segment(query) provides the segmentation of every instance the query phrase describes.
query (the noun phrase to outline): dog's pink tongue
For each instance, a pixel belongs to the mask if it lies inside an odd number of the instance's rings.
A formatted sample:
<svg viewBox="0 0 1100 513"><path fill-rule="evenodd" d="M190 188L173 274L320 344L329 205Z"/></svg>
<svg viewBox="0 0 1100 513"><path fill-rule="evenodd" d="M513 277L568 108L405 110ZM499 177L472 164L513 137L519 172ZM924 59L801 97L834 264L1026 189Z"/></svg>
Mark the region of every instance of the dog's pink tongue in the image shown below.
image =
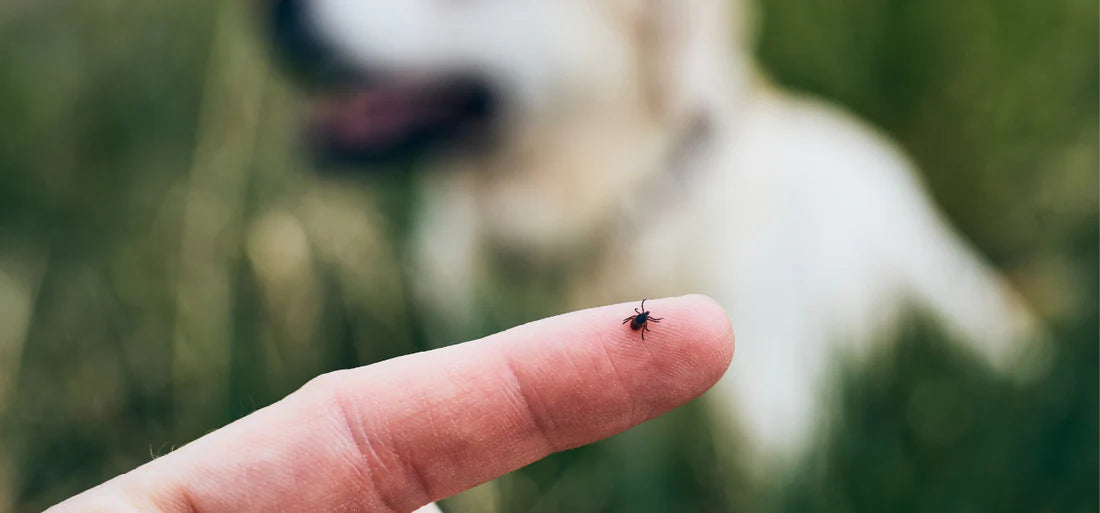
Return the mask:
<svg viewBox="0 0 1100 513"><path fill-rule="evenodd" d="M339 146L358 146L380 144L397 138L410 129L416 118L416 113L419 109L416 101L397 89L379 89L377 90L351 92L320 99L315 106L311 125L315 131Z"/></svg>

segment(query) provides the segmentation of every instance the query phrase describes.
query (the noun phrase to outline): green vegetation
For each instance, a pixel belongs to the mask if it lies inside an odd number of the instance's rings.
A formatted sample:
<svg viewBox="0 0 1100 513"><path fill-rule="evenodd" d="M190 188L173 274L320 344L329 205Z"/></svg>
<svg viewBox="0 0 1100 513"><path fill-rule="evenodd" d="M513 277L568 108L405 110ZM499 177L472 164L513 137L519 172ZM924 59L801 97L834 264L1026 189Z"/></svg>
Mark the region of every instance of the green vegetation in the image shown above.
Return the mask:
<svg viewBox="0 0 1100 513"><path fill-rule="evenodd" d="M167 2L7 2L0 13L0 511L35 511L122 472L281 397L318 373L377 361L418 349L417 325L405 299L396 244L404 234L405 185L395 180L361 183L318 178L295 148L295 93L266 61L250 2ZM599 444L557 455L448 502L453 511L485 511L487 501L506 511L1022 511L1098 511L1098 188L1098 11L1096 1L958 0L765 0L761 10L760 56L777 81L846 105L890 134L914 157L949 218L1008 274L1050 323L1056 342L1049 370L1040 381L1023 385L986 372L917 318L896 350L879 353L869 366L854 366L837 382L832 433L791 481L762 487L715 455L718 449L698 403ZM540 315L548 302L521 290L519 306L486 320L486 328L501 328Z"/></svg>

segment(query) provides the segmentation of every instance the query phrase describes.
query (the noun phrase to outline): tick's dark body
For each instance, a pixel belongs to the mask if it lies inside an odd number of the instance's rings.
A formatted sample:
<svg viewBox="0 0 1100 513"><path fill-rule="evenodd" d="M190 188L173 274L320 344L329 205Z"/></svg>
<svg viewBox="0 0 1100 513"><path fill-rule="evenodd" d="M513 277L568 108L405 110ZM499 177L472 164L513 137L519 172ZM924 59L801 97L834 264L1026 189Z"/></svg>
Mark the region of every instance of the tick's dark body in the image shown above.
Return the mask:
<svg viewBox="0 0 1100 513"><path fill-rule="evenodd" d="M630 319L630 325L631 329L636 331L643 327L648 321L650 313L649 312L645 312L631 318Z"/></svg>
<svg viewBox="0 0 1100 513"><path fill-rule="evenodd" d="M644 308L645 299L642 299L641 309L637 308L634 309L636 315L630 316L623 320L622 324L626 324L629 320L630 324L630 328L635 331L641 331L642 340L645 340L644 333L649 330L648 326L648 322L659 323L663 318L653 317L649 311L645 311Z"/></svg>

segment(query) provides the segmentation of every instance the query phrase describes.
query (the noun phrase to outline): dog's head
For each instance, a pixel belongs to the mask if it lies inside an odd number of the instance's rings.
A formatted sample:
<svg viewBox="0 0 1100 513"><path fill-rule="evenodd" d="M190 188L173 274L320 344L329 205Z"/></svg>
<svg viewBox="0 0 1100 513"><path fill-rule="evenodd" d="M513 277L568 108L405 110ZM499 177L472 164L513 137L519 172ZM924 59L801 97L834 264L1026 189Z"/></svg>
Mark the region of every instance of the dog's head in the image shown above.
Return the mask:
<svg viewBox="0 0 1100 513"><path fill-rule="evenodd" d="M280 54L316 98L309 132L314 146L324 158L371 163L444 151L476 149L480 154L515 150L523 141L548 140L547 130L581 134L595 126L619 131L655 122L663 124L706 98L716 84L712 77L728 62L728 0L268 0L275 43ZM606 119L619 119L620 125L600 125Z"/></svg>

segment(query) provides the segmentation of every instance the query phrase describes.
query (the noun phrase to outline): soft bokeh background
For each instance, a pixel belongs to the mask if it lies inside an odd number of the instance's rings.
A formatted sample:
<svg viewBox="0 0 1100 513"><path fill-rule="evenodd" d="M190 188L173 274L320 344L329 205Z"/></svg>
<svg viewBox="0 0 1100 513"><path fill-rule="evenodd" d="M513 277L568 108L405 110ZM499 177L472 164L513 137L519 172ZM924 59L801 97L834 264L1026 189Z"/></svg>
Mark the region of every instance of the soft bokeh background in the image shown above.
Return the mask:
<svg viewBox="0 0 1100 513"><path fill-rule="evenodd" d="M0 511L35 511L137 465L281 397L320 372L377 361L419 349L423 324L406 299L401 246L407 227L408 185L396 177L371 181L317 177L295 144L296 94L267 59L255 14L247 2L187 1L17 1L0 3ZM798 475L763 487L717 454L698 403L607 441L558 455L446 503L451 511L709 511L950 511L1093 512L1098 510L1098 17L1096 0L764 0L760 8L759 56L778 82L844 104L898 140L917 160L938 202L961 230L1012 279L1050 324L1057 346L1046 376L1026 384L990 374L948 345L934 327L915 321L895 350L880 352L869 367L847 366L835 390L836 429L817 447ZM485 323L501 329L540 313L500 311Z"/></svg>

